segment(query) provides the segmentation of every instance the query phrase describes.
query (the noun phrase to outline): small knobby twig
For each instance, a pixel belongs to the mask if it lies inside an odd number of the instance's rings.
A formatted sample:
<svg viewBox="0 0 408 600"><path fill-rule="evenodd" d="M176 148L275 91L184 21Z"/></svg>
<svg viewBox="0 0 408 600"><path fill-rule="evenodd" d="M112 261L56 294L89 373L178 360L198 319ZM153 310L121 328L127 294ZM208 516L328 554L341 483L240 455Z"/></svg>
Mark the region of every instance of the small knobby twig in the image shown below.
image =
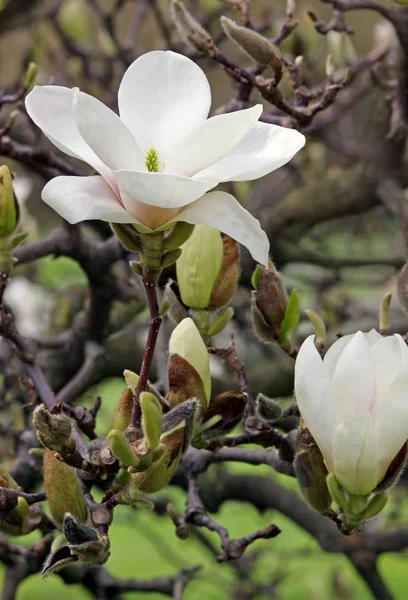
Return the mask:
<svg viewBox="0 0 408 600"><path fill-rule="evenodd" d="M135 427L139 425L141 417L139 399L140 393L146 390L148 383L148 379L152 363L157 340L162 322L162 318L159 312L159 308L157 294L157 282L160 271L144 268L143 273L143 284L145 288L150 315L148 335L142 363L138 384L135 390L131 418L131 425Z"/></svg>

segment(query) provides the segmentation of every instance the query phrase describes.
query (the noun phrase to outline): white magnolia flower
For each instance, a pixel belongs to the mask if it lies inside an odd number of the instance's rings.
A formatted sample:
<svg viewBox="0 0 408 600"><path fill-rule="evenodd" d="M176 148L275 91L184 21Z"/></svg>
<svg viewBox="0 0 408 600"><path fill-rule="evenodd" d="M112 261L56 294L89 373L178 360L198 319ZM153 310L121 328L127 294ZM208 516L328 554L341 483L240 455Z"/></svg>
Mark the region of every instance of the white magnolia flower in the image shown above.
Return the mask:
<svg viewBox="0 0 408 600"><path fill-rule="evenodd" d="M298 407L307 427L321 450L328 468L347 492L357 495L367 495L381 482L389 466L408 439L408 347L399 335L383 337L373 329L367 335L360 332L342 337L332 345L322 360L314 344L314 336L308 337L300 349L295 368L295 388Z"/></svg>
<svg viewBox="0 0 408 600"><path fill-rule="evenodd" d="M256 179L284 165L302 148L305 142L304 136L295 130L258 122L262 112L261 105L232 113L215 116L207 120L211 102L210 88L205 73L193 62L184 56L168 51L154 51L141 56L127 70L120 85L118 99L120 117L95 98L78 90L55 86L35 86L26 99L26 107L29 115L54 145L64 152L91 165L100 175L85 177L56 177L45 186L42 195L44 201L71 223L92 219L99 219L111 222L141 224L148 231L176 221L207 225L221 230L246 246L257 261L266 265L269 246L268 241L257 220L241 207L232 195L218 191L205 194L220 182Z"/></svg>

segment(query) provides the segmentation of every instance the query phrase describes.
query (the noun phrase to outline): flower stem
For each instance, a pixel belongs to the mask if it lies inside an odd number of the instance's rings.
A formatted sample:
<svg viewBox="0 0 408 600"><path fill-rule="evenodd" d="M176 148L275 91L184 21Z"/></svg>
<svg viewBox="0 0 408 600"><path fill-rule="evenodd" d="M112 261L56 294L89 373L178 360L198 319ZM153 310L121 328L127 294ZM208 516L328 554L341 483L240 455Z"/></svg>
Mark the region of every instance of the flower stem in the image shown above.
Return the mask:
<svg viewBox="0 0 408 600"><path fill-rule="evenodd" d="M151 367L155 348L162 320L159 310L157 295L157 282L160 272L160 270L143 267L142 281L145 289L150 313L149 330L140 373L139 381L134 393L131 420L132 427L140 427L141 413L139 398L141 392L145 391L147 387L149 374Z"/></svg>

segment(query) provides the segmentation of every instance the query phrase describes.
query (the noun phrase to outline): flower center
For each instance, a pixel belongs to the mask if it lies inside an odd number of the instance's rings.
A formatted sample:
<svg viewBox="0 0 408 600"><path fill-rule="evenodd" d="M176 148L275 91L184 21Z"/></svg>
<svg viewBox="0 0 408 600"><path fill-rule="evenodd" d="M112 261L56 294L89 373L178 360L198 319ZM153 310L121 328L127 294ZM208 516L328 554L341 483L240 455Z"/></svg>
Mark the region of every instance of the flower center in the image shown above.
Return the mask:
<svg viewBox="0 0 408 600"><path fill-rule="evenodd" d="M157 151L153 148L150 148L145 154L145 164L149 172L159 172L160 169L159 158Z"/></svg>

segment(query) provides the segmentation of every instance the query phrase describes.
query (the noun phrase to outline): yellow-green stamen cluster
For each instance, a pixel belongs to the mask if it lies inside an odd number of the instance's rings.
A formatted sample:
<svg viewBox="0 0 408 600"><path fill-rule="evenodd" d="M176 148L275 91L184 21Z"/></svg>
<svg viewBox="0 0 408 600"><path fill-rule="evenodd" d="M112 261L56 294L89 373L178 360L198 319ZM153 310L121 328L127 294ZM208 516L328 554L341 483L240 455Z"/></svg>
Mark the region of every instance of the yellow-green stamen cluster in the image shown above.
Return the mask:
<svg viewBox="0 0 408 600"><path fill-rule="evenodd" d="M159 172L159 158L157 153L155 149L154 148L150 148L145 154L145 163L147 168L149 172Z"/></svg>

